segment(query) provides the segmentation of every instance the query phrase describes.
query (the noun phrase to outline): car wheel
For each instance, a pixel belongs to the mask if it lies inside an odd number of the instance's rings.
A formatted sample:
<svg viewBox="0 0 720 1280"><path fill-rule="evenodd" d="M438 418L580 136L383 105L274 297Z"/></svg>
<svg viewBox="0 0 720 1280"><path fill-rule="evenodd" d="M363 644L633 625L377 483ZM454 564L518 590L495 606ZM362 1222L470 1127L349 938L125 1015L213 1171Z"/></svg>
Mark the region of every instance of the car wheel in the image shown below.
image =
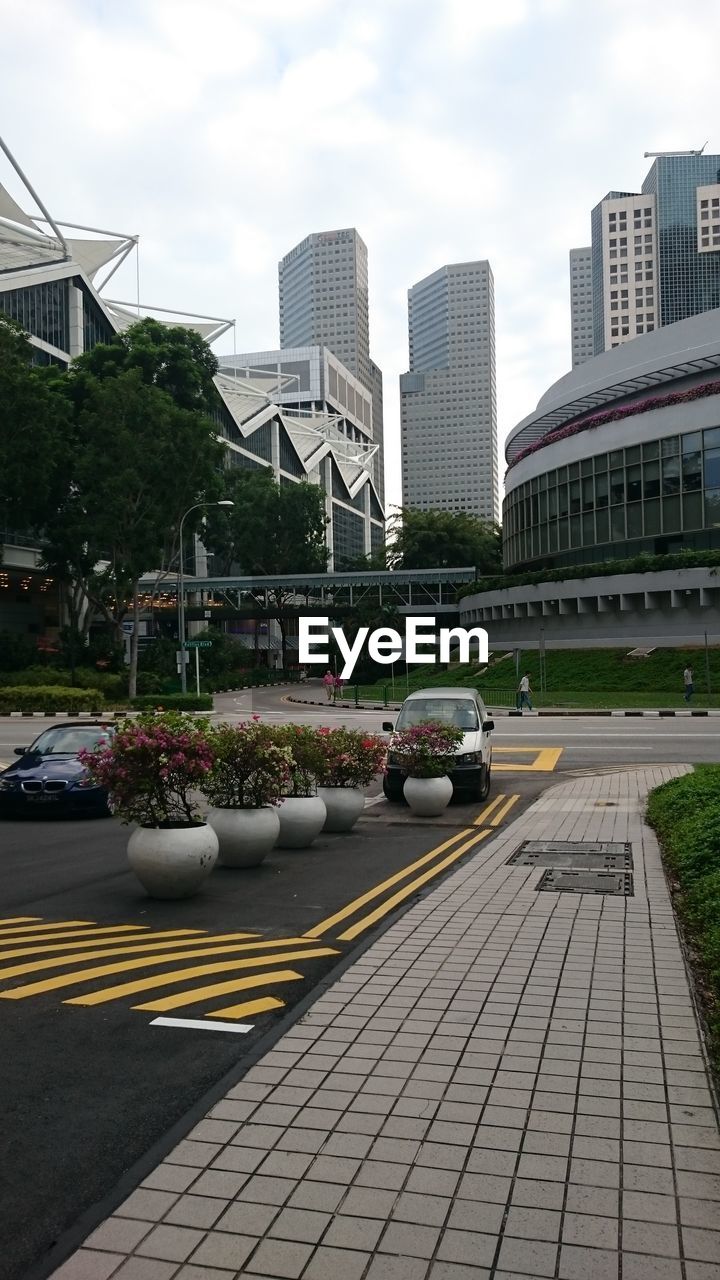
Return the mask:
<svg viewBox="0 0 720 1280"><path fill-rule="evenodd" d="M392 803L400 803L403 799L403 793L401 789L391 786L385 777L383 780L383 792L387 800Z"/></svg>
<svg viewBox="0 0 720 1280"><path fill-rule="evenodd" d="M488 765L482 764L480 778L473 794L473 799L477 801L484 801L489 795L491 783L491 769Z"/></svg>

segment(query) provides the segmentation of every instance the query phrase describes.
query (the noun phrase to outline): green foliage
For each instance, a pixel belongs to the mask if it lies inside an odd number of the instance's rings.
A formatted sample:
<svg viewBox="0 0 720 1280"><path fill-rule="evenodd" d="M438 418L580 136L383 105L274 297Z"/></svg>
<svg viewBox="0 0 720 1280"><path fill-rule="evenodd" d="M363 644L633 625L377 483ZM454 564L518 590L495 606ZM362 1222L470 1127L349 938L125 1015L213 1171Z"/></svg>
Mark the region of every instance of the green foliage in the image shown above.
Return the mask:
<svg viewBox="0 0 720 1280"><path fill-rule="evenodd" d="M0 314L0 516L10 528L16 523L27 529L42 524L45 513L53 506L59 495L58 482L59 462L64 450L69 411L63 397L57 392L62 379L57 369L32 366L33 349L22 329L12 320Z"/></svg>
<svg viewBox="0 0 720 1280"><path fill-rule="evenodd" d="M22 634L2 630L0 634L0 671L4 673L9 672L21 671L37 662L38 652L36 644L29 638Z"/></svg>
<svg viewBox="0 0 720 1280"><path fill-rule="evenodd" d="M191 693L168 693L159 695L134 697L129 704L135 710L190 711L210 711L213 707L213 700L211 695L206 693L197 694Z"/></svg>
<svg viewBox="0 0 720 1280"><path fill-rule="evenodd" d="M234 506L226 510L216 508L208 510L204 543L219 558L228 572L234 566L247 575L267 575L324 572L327 566L325 496L320 486L304 482L279 484L269 468L248 470L235 468L223 473L223 496L233 501Z"/></svg>
<svg viewBox="0 0 720 1280"><path fill-rule="evenodd" d="M258 808L278 804L289 780L293 761L290 750L277 742L274 728L254 720L233 726L222 724L207 731L213 763L201 787L211 805L221 808Z"/></svg>
<svg viewBox="0 0 720 1280"><path fill-rule="evenodd" d="M324 762L318 735L316 730L310 726L290 723L274 727L273 731L276 742L283 747L289 749L292 759L290 778L287 785L287 794L294 797L304 797L316 795L318 779L323 774Z"/></svg>
<svg viewBox="0 0 720 1280"><path fill-rule="evenodd" d="M168 394L178 407L193 410L209 410L218 398L212 381L218 369L218 362L208 345L197 331L181 326L167 326L152 318L144 318L116 337L112 343L97 346L75 363L102 381L132 368L139 371L145 384L159 389Z"/></svg>
<svg viewBox="0 0 720 1280"><path fill-rule="evenodd" d="M693 551L689 550L672 554L655 556L641 554L629 559L570 566L559 569L536 570L523 573L509 574L498 573L491 576L486 576L458 588L457 599L482 592L500 590L514 587L586 579L600 576L691 568L715 567L720 566L720 551Z"/></svg>
<svg viewBox="0 0 720 1280"><path fill-rule="evenodd" d="M656 830L663 849L664 858L676 882L675 905L699 964L698 992L705 1005L711 1034L710 1045L716 1068L720 1066L720 765L700 765L692 773L672 780L653 791L648 798L647 819Z"/></svg>
<svg viewBox="0 0 720 1280"><path fill-rule="evenodd" d="M485 522L466 512L424 511L412 508L403 508L390 520L391 544L388 550L388 559L391 567L409 569L462 567L473 565L478 573L493 574L502 571L501 534L499 526Z"/></svg>
<svg viewBox="0 0 720 1280"><path fill-rule="evenodd" d="M104 701L103 693L97 689L66 687L59 685L15 686L0 688L0 715L7 715L15 711L41 711L52 713L63 711L75 714L82 711L94 711L102 708Z"/></svg>

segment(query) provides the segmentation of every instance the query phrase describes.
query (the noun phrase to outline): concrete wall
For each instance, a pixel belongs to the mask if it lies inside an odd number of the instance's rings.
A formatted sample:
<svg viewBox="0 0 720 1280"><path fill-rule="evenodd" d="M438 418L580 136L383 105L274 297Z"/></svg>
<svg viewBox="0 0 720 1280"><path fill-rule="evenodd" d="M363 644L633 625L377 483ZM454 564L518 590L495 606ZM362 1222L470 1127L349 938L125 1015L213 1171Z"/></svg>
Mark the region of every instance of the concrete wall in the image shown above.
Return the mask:
<svg viewBox="0 0 720 1280"><path fill-rule="evenodd" d="M543 642L550 647L631 647L638 646L670 647L681 644L703 644L706 632L709 644L720 644L720 572L701 568L567 580L470 595L460 602L460 623L464 626L481 625L487 630L491 649L503 646L533 648Z"/></svg>

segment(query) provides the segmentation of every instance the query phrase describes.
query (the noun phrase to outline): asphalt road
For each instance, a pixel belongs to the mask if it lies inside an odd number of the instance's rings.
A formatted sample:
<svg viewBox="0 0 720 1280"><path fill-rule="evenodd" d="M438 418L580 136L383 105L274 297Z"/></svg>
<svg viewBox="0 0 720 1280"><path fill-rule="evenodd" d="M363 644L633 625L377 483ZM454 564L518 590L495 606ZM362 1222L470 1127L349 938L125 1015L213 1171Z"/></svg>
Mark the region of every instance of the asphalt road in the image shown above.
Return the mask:
<svg viewBox="0 0 720 1280"><path fill-rule="evenodd" d="M484 835L511 821L541 790L570 772L679 761L720 760L720 737L713 720L496 719L493 791L488 806L453 804L440 819L419 822L402 806L387 804L376 785L354 834L321 837L309 851L274 851L262 867L244 873L216 868L201 896L186 902L158 903L146 898L125 865L127 830L114 820L4 821L0 829L0 1023L4 1050L0 1063L4 1158L0 1165L0 1279L9 1280L44 1274L60 1259L52 1245L68 1250L84 1213L85 1231L132 1187L133 1166L183 1122L229 1074L239 1076L258 1047L354 953L435 882L466 857L482 857ZM251 972L258 984L231 999L269 999L271 1006L239 1023L235 1032L156 1024L160 1003L172 992L175 1018L201 1020L222 1006L203 996L192 969L194 951L228 967L211 980L230 978L233 957L263 956ZM379 731L388 713L292 706L282 690L219 697L218 718L245 718L254 712L273 722L290 716L308 723L345 723ZM10 761L12 746L27 744L48 721L0 720L0 760ZM148 960L149 948L121 935L140 929L158 933L191 930L199 932L153 941L160 949ZM118 990L139 977L144 984L141 994ZM146 958L130 971L133 942ZM114 972L87 976L106 959ZM24 973L7 973L21 963Z"/></svg>

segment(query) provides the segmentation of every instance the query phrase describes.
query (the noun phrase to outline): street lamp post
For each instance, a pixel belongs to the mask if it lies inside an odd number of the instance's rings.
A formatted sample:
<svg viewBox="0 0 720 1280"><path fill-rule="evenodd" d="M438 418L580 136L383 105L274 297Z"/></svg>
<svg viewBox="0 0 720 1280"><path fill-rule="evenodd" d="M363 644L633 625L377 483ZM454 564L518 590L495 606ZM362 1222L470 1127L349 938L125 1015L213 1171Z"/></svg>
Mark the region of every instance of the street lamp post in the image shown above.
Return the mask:
<svg viewBox="0 0 720 1280"><path fill-rule="evenodd" d="M180 656L181 682L181 689L183 693L187 693L187 678L185 658L185 607L184 584L183 535L183 525L185 518L195 510L204 507L218 506L227 507L235 505L232 500L220 500L216 502L203 502L195 504L184 513L180 520L179 535L179 567L177 600L178 608L178 633Z"/></svg>

